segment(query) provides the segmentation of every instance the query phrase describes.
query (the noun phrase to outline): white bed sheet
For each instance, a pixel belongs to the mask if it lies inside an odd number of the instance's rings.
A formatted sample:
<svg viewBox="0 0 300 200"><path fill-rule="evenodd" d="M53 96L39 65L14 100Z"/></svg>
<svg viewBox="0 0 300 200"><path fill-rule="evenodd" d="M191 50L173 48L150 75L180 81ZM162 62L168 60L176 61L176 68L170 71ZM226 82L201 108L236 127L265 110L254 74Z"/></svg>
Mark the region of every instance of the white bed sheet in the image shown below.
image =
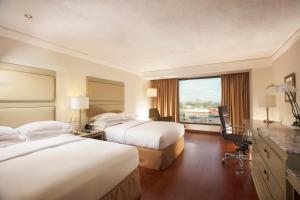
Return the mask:
<svg viewBox="0 0 300 200"><path fill-rule="evenodd" d="M0 200L15 200L20 199L24 200L41 199L68 199L77 200L81 199L90 200L99 199L120 183L124 179L138 166L139 162L137 149L130 146L113 143L91 139L85 139L70 135L62 135L49 139L45 139L11 146L0 149Z"/></svg>
<svg viewBox="0 0 300 200"><path fill-rule="evenodd" d="M151 121L132 120L132 121L127 122L120 124L108 127L104 129L106 138L109 141L116 142L124 144L132 145L146 148L158 150L162 150L173 144L179 140L184 134L184 126L181 124L173 122Z"/></svg>

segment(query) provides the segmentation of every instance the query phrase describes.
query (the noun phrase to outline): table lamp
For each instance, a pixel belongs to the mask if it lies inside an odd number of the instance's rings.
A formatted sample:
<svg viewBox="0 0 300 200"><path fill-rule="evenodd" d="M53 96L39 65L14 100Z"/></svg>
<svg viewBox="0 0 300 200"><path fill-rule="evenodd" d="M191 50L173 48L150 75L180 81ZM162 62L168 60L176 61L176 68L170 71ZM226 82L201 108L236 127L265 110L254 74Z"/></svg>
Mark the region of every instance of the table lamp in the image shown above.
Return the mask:
<svg viewBox="0 0 300 200"><path fill-rule="evenodd" d="M263 123L267 123L268 124L274 122L270 120L269 119L269 108L274 107L276 107L276 96L274 95L266 95L261 98L259 102L259 106L262 107L266 108L267 115L267 119L263 121L265 122Z"/></svg>
<svg viewBox="0 0 300 200"><path fill-rule="evenodd" d="M146 94L147 92L147 97L157 97L157 89L155 88L148 88Z"/></svg>
<svg viewBox="0 0 300 200"><path fill-rule="evenodd" d="M146 92L147 97L154 98L157 97L157 89L155 88L148 88ZM153 108L149 108L149 116L147 117L152 118L153 113L153 111L154 113ZM153 105L153 99L152 100L152 107Z"/></svg>
<svg viewBox="0 0 300 200"><path fill-rule="evenodd" d="M84 96L74 96L76 97L71 97L71 109L74 110L79 110L79 129L81 129L81 110L88 109L89 107L89 98Z"/></svg>

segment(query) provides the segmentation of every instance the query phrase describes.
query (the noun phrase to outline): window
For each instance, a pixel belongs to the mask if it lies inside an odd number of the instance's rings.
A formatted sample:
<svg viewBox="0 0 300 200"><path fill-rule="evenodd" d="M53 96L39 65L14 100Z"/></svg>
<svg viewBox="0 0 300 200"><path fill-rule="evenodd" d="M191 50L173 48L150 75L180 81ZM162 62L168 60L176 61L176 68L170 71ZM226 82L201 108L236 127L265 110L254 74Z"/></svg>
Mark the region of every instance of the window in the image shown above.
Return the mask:
<svg viewBox="0 0 300 200"><path fill-rule="evenodd" d="M204 78L181 80L179 82L179 106L180 122L192 123L201 124L218 125L220 124L217 107L221 104L221 77L211 77L209 78Z"/></svg>

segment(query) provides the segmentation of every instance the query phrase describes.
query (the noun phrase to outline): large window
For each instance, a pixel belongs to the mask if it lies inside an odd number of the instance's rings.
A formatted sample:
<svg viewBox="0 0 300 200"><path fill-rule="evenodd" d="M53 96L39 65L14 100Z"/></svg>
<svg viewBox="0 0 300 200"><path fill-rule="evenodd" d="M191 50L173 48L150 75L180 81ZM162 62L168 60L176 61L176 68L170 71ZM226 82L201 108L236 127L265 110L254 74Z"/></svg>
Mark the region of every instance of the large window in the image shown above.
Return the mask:
<svg viewBox="0 0 300 200"><path fill-rule="evenodd" d="M182 80L179 81L179 106L180 122L203 124L218 125L220 124L217 107L221 104L221 77L211 77L209 78L202 78Z"/></svg>

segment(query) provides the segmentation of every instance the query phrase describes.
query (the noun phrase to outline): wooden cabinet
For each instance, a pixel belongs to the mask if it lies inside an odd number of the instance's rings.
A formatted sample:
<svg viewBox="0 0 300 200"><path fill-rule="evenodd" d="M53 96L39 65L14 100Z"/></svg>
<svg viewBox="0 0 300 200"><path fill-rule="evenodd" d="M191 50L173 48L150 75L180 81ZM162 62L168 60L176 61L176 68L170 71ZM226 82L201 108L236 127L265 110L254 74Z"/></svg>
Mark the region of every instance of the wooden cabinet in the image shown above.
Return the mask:
<svg viewBox="0 0 300 200"><path fill-rule="evenodd" d="M262 200L266 199L283 200L284 198L285 179L284 172L284 167L285 163L284 159L279 157L273 150L272 148L264 139L258 132L253 134L255 143L253 146L253 166L252 175L257 180L255 184L259 196ZM258 188L262 188L261 191L258 191Z"/></svg>
<svg viewBox="0 0 300 200"><path fill-rule="evenodd" d="M300 138L300 132L296 131L291 131L286 128L278 127L273 128L269 127L265 128L257 128L257 126L252 126L253 143L252 148L252 175L253 179L258 195L261 200L288 200L289 198L287 192L287 168L300 168L300 149L298 149L297 143L293 144L294 137ZM299 142L296 139L295 142Z"/></svg>
<svg viewBox="0 0 300 200"><path fill-rule="evenodd" d="M288 169L287 172L287 200L300 200L300 171L299 169L295 170L291 169Z"/></svg>

